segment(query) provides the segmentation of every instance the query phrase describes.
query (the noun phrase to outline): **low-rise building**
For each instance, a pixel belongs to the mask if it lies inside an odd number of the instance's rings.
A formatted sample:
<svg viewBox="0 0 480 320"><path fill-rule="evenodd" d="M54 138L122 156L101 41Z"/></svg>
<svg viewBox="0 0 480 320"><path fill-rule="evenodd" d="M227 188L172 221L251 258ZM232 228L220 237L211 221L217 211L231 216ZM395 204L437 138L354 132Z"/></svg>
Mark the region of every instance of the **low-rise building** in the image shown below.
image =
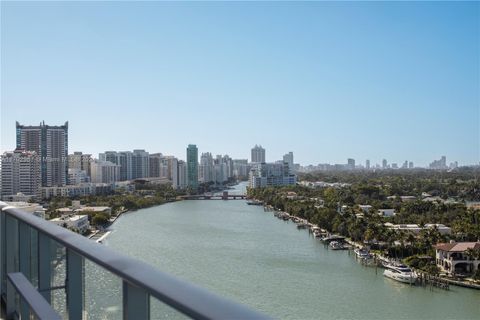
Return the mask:
<svg viewBox="0 0 480 320"><path fill-rule="evenodd" d="M69 215L74 213L74 209L73 208L65 207L64 208L60 208L56 209L56 213L57 211L61 216L65 215Z"/></svg>
<svg viewBox="0 0 480 320"><path fill-rule="evenodd" d="M466 207L470 209L470 208L476 210L480 209L480 201L467 201L466 203Z"/></svg>
<svg viewBox="0 0 480 320"><path fill-rule="evenodd" d="M53 197L73 197L78 196L93 195L108 194L113 192L115 188L115 184L105 183L84 183L86 184L74 185L59 186L49 187L41 187L41 195L42 199L49 199Z"/></svg>
<svg viewBox="0 0 480 320"><path fill-rule="evenodd" d="M438 230L440 234L451 234L451 228L446 226L442 224L425 224L425 228L436 229Z"/></svg>
<svg viewBox="0 0 480 320"><path fill-rule="evenodd" d="M88 215L76 215L74 214L52 219L50 221L58 225L69 229L79 233L82 234L86 232L89 229L90 225L88 219Z"/></svg>
<svg viewBox="0 0 480 320"><path fill-rule="evenodd" d="M399 197L402 202L414 201L418 198L414 196L399 196ZM390 200L394 200L398 197L396 196L390 196L386 198Z"/></svg>
<svg viewBox="0 0 480 320"><path fill-rule="evenodd" d="M111 207L103 206L82 206L82 207L75 210L76 213L89 212L99 213L103 213L109 216L111 215Z"/></svg>
<svg viewBox="0 0 480 320"><path fill-rule="evenodd" d="M451 234L451 228L446 226L442 224L426 224L423 228L421 227L417 224L396 224L386 223L384 224L387 228L395 230L411 232L415 234L417 234L421 231L425 229L436 229L442 234Z"/></svg>
<svg viewBox="0 0 480 320"><path fill-rule="evenodd" d="M68 216L74 214L81 214L84 212L103 213L109 216L111 215L111 207L105 206L88 206L82 205L81 206L80 201L72 201L72 206L70 207L60 208L56 210L62 216Z"/></svg>
<svg viewBox="0 0 480 320"><path fill-rule="evenodd" d="M379 209L377 213L381 216L386 217L391 217L395 215L396 213L394 209Z"/></svg>
<svg viewBox="0 0 480 320"><path fill-rule="evenodd" d="M359 208L365 213L369 213L369 212L372 208L372 206L370 205L359 205Z"/></svg>
<svg viewBox="0 0 480 320"><path fill-rule="evenodd" d="M17 202L5 202L7 205L15 207L21 209L21 210L32 214L43 219L45 219L45 215L46 209L43 208L40 204L36 203L32 203L20 201L15 201Z"/></svg>
<svg viewBox="0 0 480 320"><path fill-rule="evenodd" d="M449 243L443 243L435 245L436 255L436 264L441 270L451 275L458 274L470 274L475 272L479 269L480 259L475 259L468 254L469 249L476 250L480 250L480 242L453 242Z"/></svg>
<svg viewBox="0 0 480 320"><path fill-rule="evenodd" d="M5 201L14 202L28 202L36 197L36 195L26 195L23 193L19 192L14 195L7 195L3 196L3 200Z"/></svg>

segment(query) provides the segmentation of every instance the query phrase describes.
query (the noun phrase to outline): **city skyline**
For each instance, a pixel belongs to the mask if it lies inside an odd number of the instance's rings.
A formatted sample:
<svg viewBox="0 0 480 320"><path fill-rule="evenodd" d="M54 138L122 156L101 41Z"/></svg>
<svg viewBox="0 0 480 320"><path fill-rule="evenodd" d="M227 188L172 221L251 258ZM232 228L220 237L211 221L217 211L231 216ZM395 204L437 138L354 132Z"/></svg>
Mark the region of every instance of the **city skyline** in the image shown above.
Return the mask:
<svg viewBox="0 0 480 320"><path fill-rule="evenodd" d="M371 169L401 169L424 168L445 168L463 166L454 159L447 163L446 156L442 155L440 160L432 159L427 165L421 166L414 166L414 162L407 159L400 161L395 161L390 162L384 157L381 162L371 162L370 159L365 159L365 166L361 163L356 163L356 158L347 158L346 162L330 163L326 162L304 163L293 162L293 152L291 151L285 154L279 159L267 160L266 156L267 150L260 145L256 144L250 150L250 159L249 163L271 163L281 161L289 163L291 170L295 164L305 167L328 165L335 166L344 165L347 170L362 168ZM92 160L109 161L113 163L117 163L121 160L111 160L117 157L116 153L130 153L134 155L140 153L158 156L174 157L180 160L187 160L188 156L183 157L175 154L170 154L157 150L152 152L137 148L127 150L114 150L110 148L96 154L85 150L64 150L69 156L84 155L92 156ZM2 152L12 152L16 150L26 150L30 151L31 148L22 148L20 144L27 142L23 136L23 128L33 131L39 131L43 127L63 130L68 127L68 121L62 126L45 124L45 121L41 121L38 126L31 124L20 124L17 120L16 125L17 138L16 147ZM211 156L214 154L218 156L224 155L229 157L229 154L221 152L219 153L213 153L202 149L202 156L204 151ZM198 154L199 150L196 145L188 143L188 147L192 147L196 148L197 158L197 162L199 165ZM133 176L138 177L145 176L145 171L141 173L133 173ZM234 158L239 161L244 159L248 161L248 157ZM38 137L32 135L30 145ZM35 150L40 147L34 143L31 147ZM465 164L465 166L472 165L479 165L478 162L473 164ZM68 140L65 140L65 145L68 145ZM128 173L123 173L126 177ZM39 158L45 158L44 155Z"/></svg>
<svg viewBox="0 0 480 320"><path fill-rule="evenodd" d="M138 148L180 156L186 145L193 143L213 154L229 154L233 159L246 158L253 144L261 144L267 151L266 162L280 160L286 152L293 151L296 163L304 165L323 163L345 163L349 157L362 164L367 158L374 164L385 158L400 165L407 159L422 167L443 156L462 165L478 164L480 159L479 102L479 24L478 3L239 3L235 4L103 3L55 3L50 5L2 2L2 47L1 152L12 151L15 144L14 122L36 125L42 120L55 126L69 120L69 152L82 151L96 155L107 150L132 150Z"/></svg>

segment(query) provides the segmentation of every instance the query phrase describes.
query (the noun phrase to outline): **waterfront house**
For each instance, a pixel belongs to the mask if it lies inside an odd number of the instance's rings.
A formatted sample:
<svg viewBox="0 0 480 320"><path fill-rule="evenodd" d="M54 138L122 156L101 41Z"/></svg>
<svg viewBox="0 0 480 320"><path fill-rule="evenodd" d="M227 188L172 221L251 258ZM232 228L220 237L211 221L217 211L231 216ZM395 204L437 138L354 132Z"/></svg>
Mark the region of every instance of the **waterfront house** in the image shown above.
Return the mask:
<svg viewBox="0 0 480 320"><path fill-rule="evenodd" d="M439 268L451 275L458 274L470 274L475 272L479 269L480 259L473 259L468 253L469 249L476 250L480 250L480 242L453 242L449 243L443 243L435 245L436 255L436 263Z"/></svg>

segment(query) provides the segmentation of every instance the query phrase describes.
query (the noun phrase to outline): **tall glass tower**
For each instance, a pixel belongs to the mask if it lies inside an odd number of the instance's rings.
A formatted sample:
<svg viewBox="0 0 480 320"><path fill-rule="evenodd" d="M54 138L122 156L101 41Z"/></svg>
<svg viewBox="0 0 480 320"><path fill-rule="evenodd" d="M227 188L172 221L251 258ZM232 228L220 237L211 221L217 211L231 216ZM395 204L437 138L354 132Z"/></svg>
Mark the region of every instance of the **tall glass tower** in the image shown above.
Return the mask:
<svg viewBox="0 0 480 320"><path fill-rule="evenodd" d="M198 149L196 145L190 144L189 144L186 150L187 152L187 187L191 188L193 192L198 190Z"/></svg>

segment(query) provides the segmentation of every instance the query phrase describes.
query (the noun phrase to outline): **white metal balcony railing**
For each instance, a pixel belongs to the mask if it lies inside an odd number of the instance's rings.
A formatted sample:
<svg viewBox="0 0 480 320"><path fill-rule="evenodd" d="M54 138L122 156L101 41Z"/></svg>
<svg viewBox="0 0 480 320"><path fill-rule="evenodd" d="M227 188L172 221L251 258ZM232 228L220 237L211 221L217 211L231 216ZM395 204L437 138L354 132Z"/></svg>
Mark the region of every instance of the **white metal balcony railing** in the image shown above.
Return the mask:
<svg viewBox="0 0 480 320"><path fill-rule="evenodd" d="M150 319L150 299L155 298L189 317L197 319L267 319L267 316L230 301L191 284L164 273L142 262L116 252L107 247L47 221L0 202L0 290L2 303L5 307L4 311L7 319L30 319L32 314L34 318L52 320L61 318L58 312L51 307L52 290L65 290L65 304L69 320L82 319L85 315L84 297L85 293L85 260L90 261L120 278L122 282L122 305L123 319ZM64 247L66 252L66 271L63 286L52 287L52 252L51 248L53 241ZM35 273L35 286L31 283ZM32 240L32 229L34 236Z"/></svg>

